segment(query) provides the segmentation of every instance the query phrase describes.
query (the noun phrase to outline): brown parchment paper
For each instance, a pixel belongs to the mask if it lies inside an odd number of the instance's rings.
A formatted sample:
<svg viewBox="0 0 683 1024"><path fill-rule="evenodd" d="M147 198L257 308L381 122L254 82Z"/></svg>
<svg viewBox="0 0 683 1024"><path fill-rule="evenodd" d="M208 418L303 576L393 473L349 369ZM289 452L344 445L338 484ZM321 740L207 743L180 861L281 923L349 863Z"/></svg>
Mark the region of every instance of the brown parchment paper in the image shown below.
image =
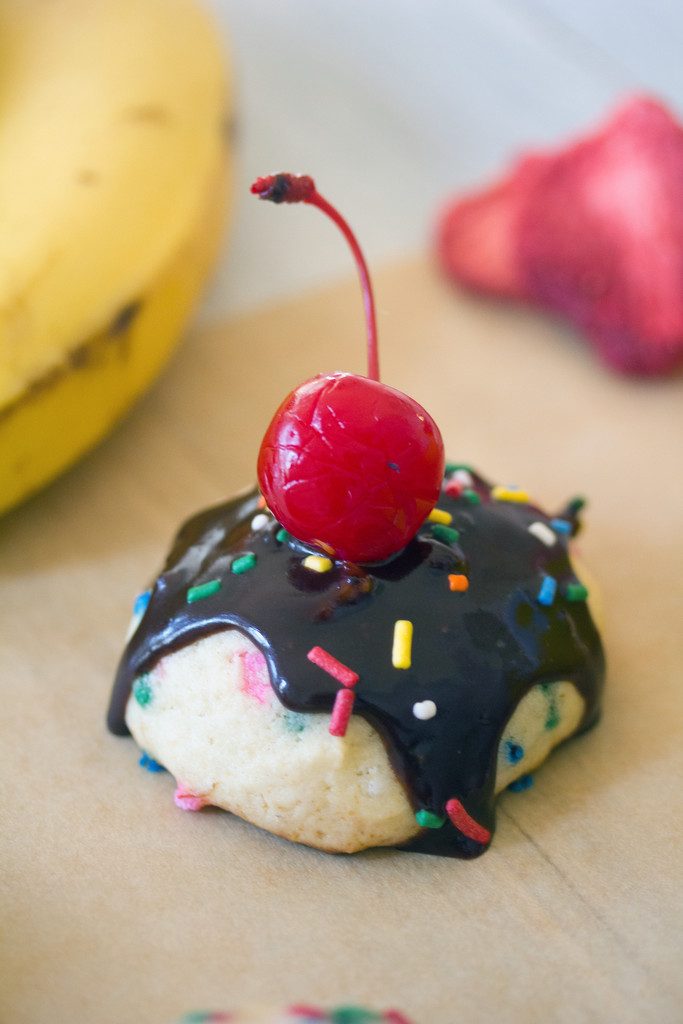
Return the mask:
<svg viewBox="0 0 683 1024"><path fill-rule="evenodd" d="M500 799L498 831L491 852L471 863L380 850L351 858L325 855L278 840L220 811L185 814L172 805L172 778L141 771L133 741L114 738L104 730L104 713L132 599L155 571L180 520L252 481L258 442L273 411L289 389L320 370L364 368L364 336L355 281L190 337L162 380L117 432L72 472L0 523L2 722L0 806L2 875L0 1020L5 1024L166 1022L195 1007L229 1007L249 1000L365 1003L403 1008L421 1023L683 1021L683 814L683 378L641 383L609 376L569 331L538 315L458 295L419 259L377 275L383 379L423 401L441 425L450 458L474 463L496 481L522 484L550 509L576 492L591 496L582 555L602 582L610 673L603 724L553 756L530 791Z"/></svg>

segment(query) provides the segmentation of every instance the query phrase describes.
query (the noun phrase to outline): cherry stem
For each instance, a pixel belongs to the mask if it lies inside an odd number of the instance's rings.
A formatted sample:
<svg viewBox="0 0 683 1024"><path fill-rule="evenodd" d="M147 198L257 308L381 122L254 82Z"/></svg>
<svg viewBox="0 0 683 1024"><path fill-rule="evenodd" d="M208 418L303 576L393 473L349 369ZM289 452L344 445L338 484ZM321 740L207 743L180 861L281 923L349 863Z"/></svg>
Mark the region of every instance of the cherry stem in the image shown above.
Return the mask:
<svg viewBox="0 0 683 1024"><path fill-rule="evenodd" d="M302 202L315 206L323 212L337 225L344 235L350 247L358 269L363 296L367 333L368 378L379 381L379 365L375 306L371 282L366 262L355 235L345 219L317 190L313 179L306 175L296 175L286 172L257 178L251 186L251 192L263 199L278 203L295 203Z"/></svg>

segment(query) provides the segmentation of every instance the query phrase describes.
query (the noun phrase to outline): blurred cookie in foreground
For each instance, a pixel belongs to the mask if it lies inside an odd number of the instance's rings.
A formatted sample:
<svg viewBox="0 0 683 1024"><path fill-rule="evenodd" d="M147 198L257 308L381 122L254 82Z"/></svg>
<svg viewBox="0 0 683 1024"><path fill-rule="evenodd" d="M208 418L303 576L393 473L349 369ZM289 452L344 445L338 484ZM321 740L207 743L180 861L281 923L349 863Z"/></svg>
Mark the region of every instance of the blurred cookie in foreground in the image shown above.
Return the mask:
<svg viewBox="0 0 683 1024"><path fill-rule="evenodd" d="M603 362L621 373L641 375L668 374L683 364L683 127L672 111L655 99L640 95L623 104L598 131L572 141L560 149L525 153L495 185L454 199L440 215L437 240L438 256L447 275L467 287L501 298L519 300L558 313L582 331Z"/></svg>

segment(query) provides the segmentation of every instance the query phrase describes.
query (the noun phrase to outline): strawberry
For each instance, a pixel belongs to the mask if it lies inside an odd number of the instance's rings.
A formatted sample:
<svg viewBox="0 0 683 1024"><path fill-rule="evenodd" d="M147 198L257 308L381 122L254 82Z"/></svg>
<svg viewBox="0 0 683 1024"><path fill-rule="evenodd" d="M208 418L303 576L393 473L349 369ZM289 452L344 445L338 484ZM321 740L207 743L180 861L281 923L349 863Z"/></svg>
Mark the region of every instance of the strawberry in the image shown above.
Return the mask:
<svg viewBox="0 0 683 1024"><path fill-rule="evenodd" d="M438 235L439 256L446 273L472 288L506 298L521 299L561 314L584 332L604 362L624 373L651 375L667 373L683 362L683 129L663 104L646 97L636 97L617 110L602 129L556 152L533 154L522 159L500 184L450 205L441 216Z"/></svg>

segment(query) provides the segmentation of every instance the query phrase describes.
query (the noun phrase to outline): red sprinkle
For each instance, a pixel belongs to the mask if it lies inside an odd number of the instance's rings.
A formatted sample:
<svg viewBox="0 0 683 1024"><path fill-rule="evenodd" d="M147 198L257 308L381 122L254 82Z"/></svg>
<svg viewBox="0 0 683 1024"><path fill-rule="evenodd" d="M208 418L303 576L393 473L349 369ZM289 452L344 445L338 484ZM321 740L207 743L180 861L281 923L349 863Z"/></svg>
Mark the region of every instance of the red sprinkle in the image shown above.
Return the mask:
<svg viewBox="0 0 683 1024"><path fill-rule="evenodd" d="M384 1018L387 1024L412 1024L404 1015L397 1011L393 1010L389 1010L384 1013Z"/></svg>
<svg viewBox="0 0 683 1024"><path fill-rule="evenodd" d="M318 1008L305 1005L297 1005L288 1007L286 1011L288 1015L297 1015L306 1018L316 1020L325 1020L327 1016L326 1012Z"/></svg>
<svg viewBox="0 0 683 1024"><path fill-rule="evenodd" d="M451 821L455 827L467 837L483 844L488 843L491 837L491 832L475 821L467 812L460 801L455 798L451 798L446 804L446 811Z"/></svg>
<svg viewBox="0 0 683 1024"><path fill-rule="evenodd" d="M449 480L446 484L444 490L446 495L455 498L460 497L464 489L464 485L455 480Z"/></svg>
<svg viewBox="0 0 683 1024"><path fill-rule="evenodd" d="M329 731L330 735L342 737L345 736L355 699L355 693L350 689L342 689L337 692L330 720Z"/></svg>
<svg viewBox="0 0 683 1024"><path fill-rule="evenodd" d="M316 646L309 651L307 655L307 659L329 674L345 687L353 687L359 681L359 675L339 661L321 647Z"/></svg>

